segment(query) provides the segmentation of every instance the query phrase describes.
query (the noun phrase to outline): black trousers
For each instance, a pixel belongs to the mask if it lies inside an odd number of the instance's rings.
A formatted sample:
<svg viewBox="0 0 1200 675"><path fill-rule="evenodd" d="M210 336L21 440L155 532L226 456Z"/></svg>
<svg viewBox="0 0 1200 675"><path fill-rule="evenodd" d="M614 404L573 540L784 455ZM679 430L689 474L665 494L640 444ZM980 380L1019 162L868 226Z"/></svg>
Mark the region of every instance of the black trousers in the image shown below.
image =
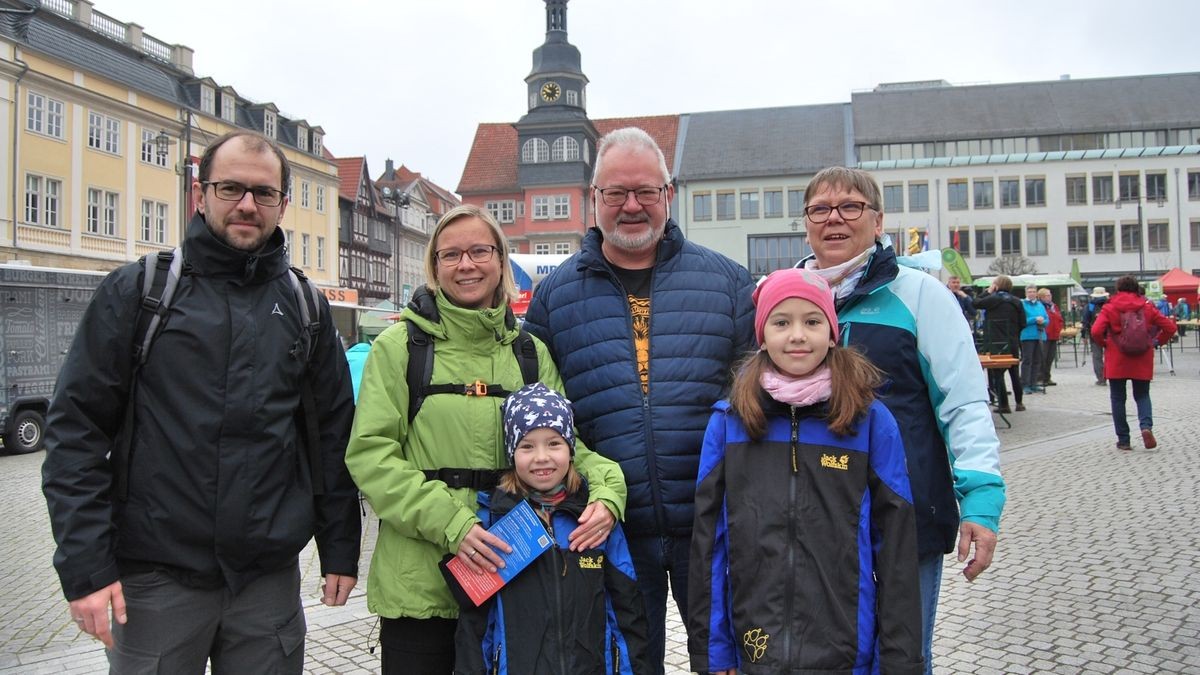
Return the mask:
<svg viewBox="0 0 1200 675"><path fill-rule="evenodd" d="M1023 393L1022 384L1019 372L1019 364L1006 369L988 369L988 376L997 404L1001 408L1009 408L1008 394L1003 377L1006 371L1008 373L1013 387L1013 393L1017 404L1023 403Z"/></svg>
<svg viewBox="0 0 1200 675"><path fill-rule="evenodd" d="M454 669L456 620L439 618L415 619L402 617L394 619L382 618L380 635L381 657L381 674L386 675L451 675Z"/></svg>

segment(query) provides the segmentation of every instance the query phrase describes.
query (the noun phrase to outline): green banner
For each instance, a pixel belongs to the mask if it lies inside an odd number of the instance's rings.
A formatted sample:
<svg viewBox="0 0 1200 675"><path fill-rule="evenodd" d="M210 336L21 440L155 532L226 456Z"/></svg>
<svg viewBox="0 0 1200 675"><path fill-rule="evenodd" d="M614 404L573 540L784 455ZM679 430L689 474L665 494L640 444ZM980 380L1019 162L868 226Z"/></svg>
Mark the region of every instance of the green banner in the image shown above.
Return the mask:
<svg viewBox="0 0 1200 675"><path fill-rule="evenodd" d="M967 265L957 250L951 247L943 248L941 254L942 256L943 266L949 273L958 277L964 285L971 285L973 281L971 274Z"/></svg>
<svg viewBox="0 0 1200 675"><path fill-rule="evenodd" d="M1077 284L1082 284L1081 275L1079 267L1079 263L1077 258L1073 258L1072 263L1071 269L1070 276Z"/></svg>

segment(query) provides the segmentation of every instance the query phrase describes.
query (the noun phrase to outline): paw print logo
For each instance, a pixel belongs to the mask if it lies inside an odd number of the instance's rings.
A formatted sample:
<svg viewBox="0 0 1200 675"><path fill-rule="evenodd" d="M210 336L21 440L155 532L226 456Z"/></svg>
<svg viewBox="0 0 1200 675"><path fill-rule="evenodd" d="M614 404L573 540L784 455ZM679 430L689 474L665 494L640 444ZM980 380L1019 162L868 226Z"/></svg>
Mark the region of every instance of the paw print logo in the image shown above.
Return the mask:
<svg viewBox="0 0 1200 675"><path fill-rule="evenodd" d="M744 633L743 638L743 646L748 657L751 662L758 662L764 655L768 645L769 635L764 633L761 628L755 628Z"/></svg>

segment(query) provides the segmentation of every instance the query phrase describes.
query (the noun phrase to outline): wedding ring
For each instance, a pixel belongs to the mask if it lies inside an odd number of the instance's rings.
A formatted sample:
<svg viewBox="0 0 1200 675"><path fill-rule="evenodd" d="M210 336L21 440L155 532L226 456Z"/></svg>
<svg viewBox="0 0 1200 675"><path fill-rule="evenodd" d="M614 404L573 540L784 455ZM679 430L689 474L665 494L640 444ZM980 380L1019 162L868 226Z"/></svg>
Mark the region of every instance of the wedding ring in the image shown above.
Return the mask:
<svg viewBox="0 0 1200 675"><path fill-rule="evenodd" d="M468 558L474 558L472 557L478 553L478 551L476 550L474 550L469 553L468 554Z"/></svg>

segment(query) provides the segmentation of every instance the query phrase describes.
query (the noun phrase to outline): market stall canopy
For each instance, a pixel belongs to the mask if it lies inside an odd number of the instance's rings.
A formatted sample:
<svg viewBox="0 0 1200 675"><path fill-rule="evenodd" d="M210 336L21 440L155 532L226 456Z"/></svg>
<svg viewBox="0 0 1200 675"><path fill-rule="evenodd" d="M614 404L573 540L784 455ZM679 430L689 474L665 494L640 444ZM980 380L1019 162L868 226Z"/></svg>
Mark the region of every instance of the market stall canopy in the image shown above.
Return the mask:
<svg viewBox="0 0 1200 675"><path fill-rule="evenodd" d="M1014 289L1021 289L1032 284L1038 288L1045 287L1053 289L1065 288L1069 296L1073 297L1088 294L1069 274L1024 274L1011 277ZM994 280L995 276L974 279L973 285L980 288L988 288Z"/></svg>
<svg viewBox="0 0 1200 675"><path fill-rule="evenodd" d="M358 323L359 337L372 340L393 323L397 312L396 306L386 299L370 310L361 311Z"/></svg>
<svg viewBox="0 0 1200 675"><path fill-rule="evenodd" d="M1200 277L1188 273L1179 268L1173 268L1159 279L1162 288L1164 292L1169 293L1175 292L1182 293L1195 293L1200 285Z"/></svg>

